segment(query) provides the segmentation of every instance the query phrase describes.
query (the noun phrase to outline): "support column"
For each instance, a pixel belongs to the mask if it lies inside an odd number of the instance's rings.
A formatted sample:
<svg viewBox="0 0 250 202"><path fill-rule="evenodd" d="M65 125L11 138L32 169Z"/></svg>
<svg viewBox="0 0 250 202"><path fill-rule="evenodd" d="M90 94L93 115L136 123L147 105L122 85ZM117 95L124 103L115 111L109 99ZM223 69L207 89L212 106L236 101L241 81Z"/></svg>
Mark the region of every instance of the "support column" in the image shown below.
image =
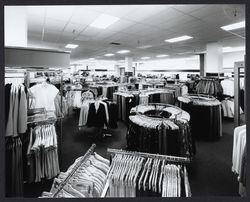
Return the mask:
<svg viewBox="0 0 250 202"><path fill-rule="evenodd" d="M26 10L24 7L12 6L6 6L4 9L5 14L4 18L5 38L5 46L25 47L27 47L27 29L28 31L27 18Z"/></svg>
<svg viewBox="0 0 250 202"><path fill-rule="evenodd" d="M211 43L207 44L206 48L207 52L206 57L206 76L218 76L221 72L222 74L223 66L223 61L222 48L222 44L218 42L216 43Z"/></svg>
<svg viewBox="0 0 250 202"><path fill-rule="evenodd" d="M205 76L205 58L204 54L200 54L199 56L200 64L200 76Z"/></svg>
<svg viewBox="0 0 250 202"><path fill-rule="evenodd" d="M120 74L120 66L117 64L115 64L114 67L115 76L118 76L119 78Z"/></svg>
<svg viewBox="0 0 250 202"><path fill-rule="evenodd" d="M125 72L133 72L133 59L130 57L126 57L125 60Z"/></svg>

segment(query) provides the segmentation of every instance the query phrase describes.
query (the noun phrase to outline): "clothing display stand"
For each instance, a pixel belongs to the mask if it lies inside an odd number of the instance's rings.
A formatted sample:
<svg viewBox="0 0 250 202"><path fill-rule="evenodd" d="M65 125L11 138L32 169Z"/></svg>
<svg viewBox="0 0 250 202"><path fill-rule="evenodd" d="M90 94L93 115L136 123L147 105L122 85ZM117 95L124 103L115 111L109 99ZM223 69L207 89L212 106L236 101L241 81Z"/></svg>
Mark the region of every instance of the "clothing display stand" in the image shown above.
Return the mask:
<svg viewBox="0 0 250 202"><path fill-rule="evenodd" d="M189 125L190 118L189 114L180 108L174 105L159 103L151 103L148 105L139 105L131 109L129 120L130 120L128 129L126 137L127 143L127 149L133 151L153 153L158 153L166 155L172 155L188 157L192 157L196 152L195 143L190 131L190 123Z"/></svg>
<svg viewBox="0 0 250 202"><path fill-rule="evenodd" d="M245 69L245 67L244 62L235 62L234 71L234 127L236 127L240 125L240 78L242 68L244 71ZM244 103L246 107L246 99ZM246 113L246 108L244 106L245 110L244 110ZM244 97L245 99L246 97L246 95ZM245 94L247 93L246 92L245 90Z"/></svg>
<svg viewBox="0 0 250 202"><path fill-rule="evenodd" d="M94 144L92 144L92 145L81 159L74 167L69 174L63 181L59 186L55 192L52 196L52 198L56 198L59 193L68 182L82 164L87 160L90 155L94 153L96 145Z"/></svg>

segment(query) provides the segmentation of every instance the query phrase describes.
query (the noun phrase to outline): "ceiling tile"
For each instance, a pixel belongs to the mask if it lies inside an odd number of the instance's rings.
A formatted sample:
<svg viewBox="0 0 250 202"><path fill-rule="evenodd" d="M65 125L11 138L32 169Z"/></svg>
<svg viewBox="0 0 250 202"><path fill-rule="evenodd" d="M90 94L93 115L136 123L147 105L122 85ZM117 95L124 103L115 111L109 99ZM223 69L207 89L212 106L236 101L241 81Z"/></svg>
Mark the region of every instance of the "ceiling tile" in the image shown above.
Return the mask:
<svg viewBox="0 0 250 202"><path fill-rule="evenodd" d="M59 32L61 32L64 28L66 26L66 22L58 20L57 20L50 18L46 18L45 24L44 28L47 29L51 30L55 30Z"/></svg>
<svg viewBox="0 0 250 202"><path fill-rule="evenodd" d="M189 13L204 7L206 5L199 4L201 5L191 5L185 4L187 5L175 5L172 7L171 8L178 10L184 13Z"/></svg>
<svg viewBox="0 0 250 202"><path fill-rule="evenodd" d="M70 18L74 12L74 10L77 8L74 6L48 6L46 11L46 15L48 18L52 18L58 20L67 22L71 19Z"/></svg>
<svg viewBox="0 0 250 202"><path fill-rule="evenodd" d="M77 7L79 8L75 9L73 16L71 17L70 22L77 23L83 25L88 25L92 23L101 13L101 12L96 11L92 10L89 10L85 7Z"/></svg>

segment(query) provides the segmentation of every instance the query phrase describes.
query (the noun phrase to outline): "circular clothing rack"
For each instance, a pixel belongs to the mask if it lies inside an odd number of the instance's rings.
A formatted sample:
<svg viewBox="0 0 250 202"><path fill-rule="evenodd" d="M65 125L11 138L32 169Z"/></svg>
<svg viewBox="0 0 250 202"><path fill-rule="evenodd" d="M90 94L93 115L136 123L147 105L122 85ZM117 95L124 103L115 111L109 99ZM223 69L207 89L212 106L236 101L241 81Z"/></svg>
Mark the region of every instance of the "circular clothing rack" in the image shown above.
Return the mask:
<svg viewBox="0 0 250 202"><path fill-rule="evenodd" d="M190 121L192 135L198 139L214 141L212 140L218 140L222 135L222 121L221 106L221 102L214 97L209 95L199 94L189 94L184 96L178 97L179 105L181 108L189 113L191 118Z"/></svg>
<svg viewBox="0 0 250 202"><path fill-rule="evenodd" d="M189 122L190 118L189 114L180 108L176 106L168 104L160 103L151 103L148 105L139 105L131 109L129 119L129 123L127 135L127 149L133 151L164 154L169 155L179 156L186 157L192 157L195 153L195 145L194 140L192 137Z"/></svg>

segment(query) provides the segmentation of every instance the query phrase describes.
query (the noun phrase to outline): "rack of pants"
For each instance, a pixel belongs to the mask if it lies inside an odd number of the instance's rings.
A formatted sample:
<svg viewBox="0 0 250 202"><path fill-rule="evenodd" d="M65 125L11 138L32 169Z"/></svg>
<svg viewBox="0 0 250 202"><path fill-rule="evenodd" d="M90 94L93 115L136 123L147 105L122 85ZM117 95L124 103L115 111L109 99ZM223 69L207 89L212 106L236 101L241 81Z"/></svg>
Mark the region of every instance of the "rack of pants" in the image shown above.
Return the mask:
<svg viewBox="0 0 250 202"><path fill-rule="evenodd" d="M108 149L108 152L112 154L112 161L109 173L108 174L108 179L107 183L109 187L105 196L108 197L177 197L191 197L191 191L189 183L188 176L185 164L188 159L175 157L171 160L172 156L156 155L152 155L147 153L135 152L123 151L121 150L117 151L114 149Z"/></svg>
<svg viewBox="0 0 250 202"><path fill-rule="evenodd" d="M178 97L178 100L181 108L189 113L191 118L190 117L191 132L194 137L198 139L211 141L218 140L222 135L222 107L221 102L214 98L206 98L206 97L191 95L193 96L185 95L187 96Z"/></svg>
<svg viewBox="0 0 250 202"><path fill-rule="evenodd" d="M19 136L15 137L6 137L5 150L5 156L6 154L5 163L5 170L6 181L5 179L6 185L6 197L22 197L23 195L23 182L24 184L23 177L23 167L22 146L22 142Z"/></svg>

